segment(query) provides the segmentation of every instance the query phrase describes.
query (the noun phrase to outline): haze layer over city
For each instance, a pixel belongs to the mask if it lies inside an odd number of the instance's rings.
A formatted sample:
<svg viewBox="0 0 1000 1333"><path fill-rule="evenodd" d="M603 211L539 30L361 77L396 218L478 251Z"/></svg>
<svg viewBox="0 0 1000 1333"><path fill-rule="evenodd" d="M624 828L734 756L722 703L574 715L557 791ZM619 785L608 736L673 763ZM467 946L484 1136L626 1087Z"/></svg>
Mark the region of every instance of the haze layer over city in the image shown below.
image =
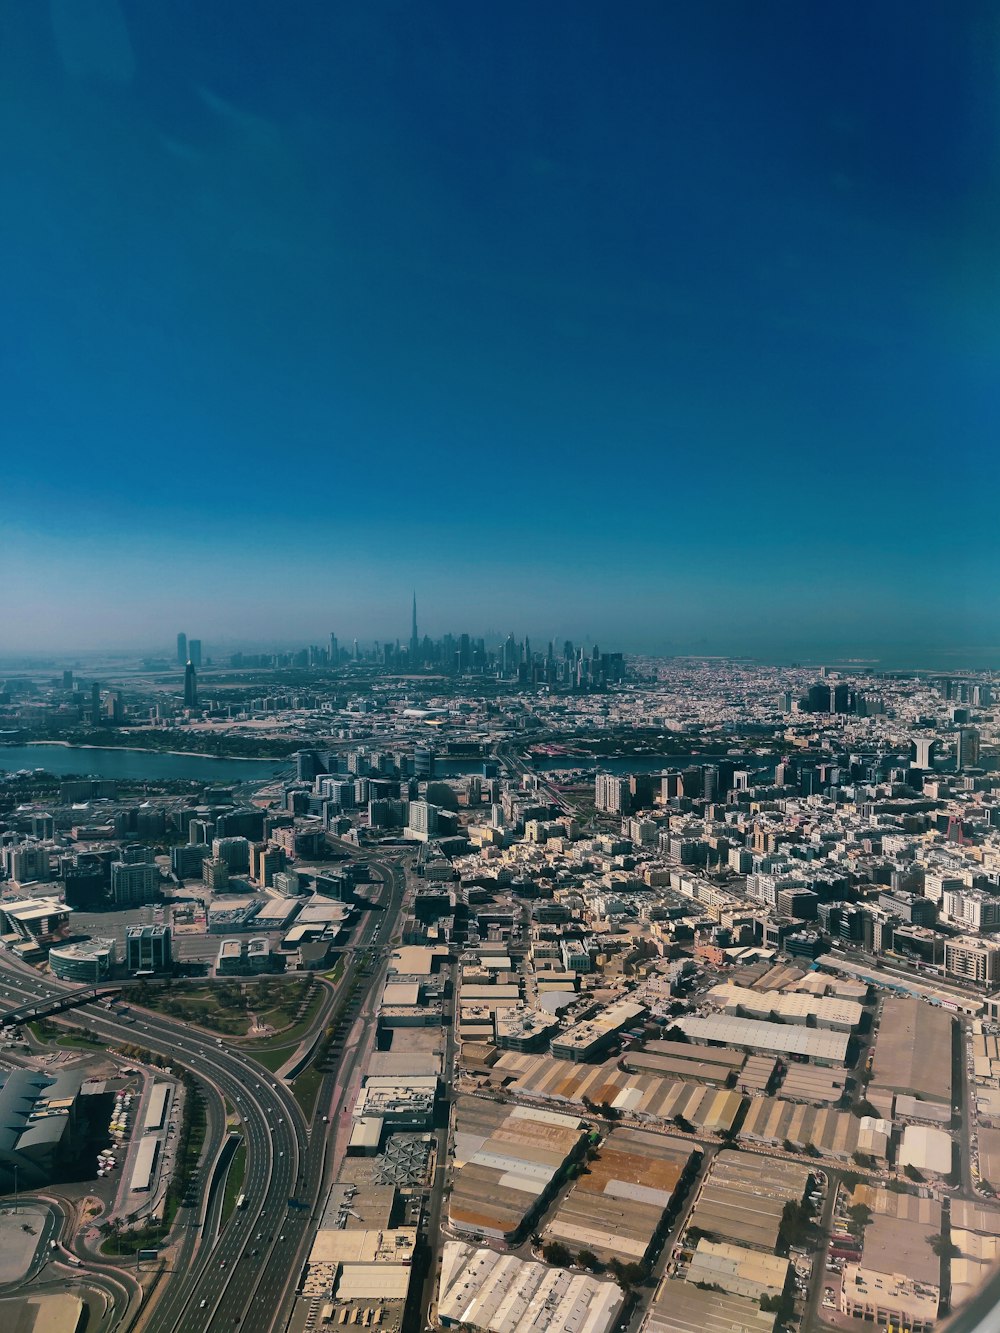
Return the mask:
<svg viewBox="0 0 1000 1333"><path fill-rule="evenodd" d="M324 0L39 0L0 11L4 384L0 458L0 1320L15 1333L442 1333L997 1333L1000 1286L1000 559L995 538L1000 404L1000 12L995 5L745 3Z"/></svg>
<svg viewBox="0 0 1000 1333"><path fill-rule="evenodd" d="M366 641L396 636L411 586L420 587L427 630L613 641L626 651L752 654L769 660L874 657L900 665L947 665L956 648L981 667L998 645L993 501L997 490L997 8L972 2L957 17L936 6L693 5L505 5L298 2L293 13L244 1L52 4L6 6L0 59L7 135L3 307L16 314L5 363L1 616L3 650L159 649L164 626L193 616L230 644L307 641L331 628Z"/></svg>

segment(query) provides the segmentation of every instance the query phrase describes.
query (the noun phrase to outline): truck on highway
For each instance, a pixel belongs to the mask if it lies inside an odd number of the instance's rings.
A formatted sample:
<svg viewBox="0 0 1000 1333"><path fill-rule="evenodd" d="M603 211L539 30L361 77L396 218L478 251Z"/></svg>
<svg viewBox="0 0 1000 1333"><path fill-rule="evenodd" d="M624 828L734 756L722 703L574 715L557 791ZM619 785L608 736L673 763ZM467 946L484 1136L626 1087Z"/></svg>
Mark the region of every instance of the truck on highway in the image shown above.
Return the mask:
<svg viewBox="0 0 1000 1333"><path fill-rule="evenodd" d="M247 1197L245 1193L241 1193L237 1199L235 1206L237 1210L244 1210L247 1204Z"/></svg>

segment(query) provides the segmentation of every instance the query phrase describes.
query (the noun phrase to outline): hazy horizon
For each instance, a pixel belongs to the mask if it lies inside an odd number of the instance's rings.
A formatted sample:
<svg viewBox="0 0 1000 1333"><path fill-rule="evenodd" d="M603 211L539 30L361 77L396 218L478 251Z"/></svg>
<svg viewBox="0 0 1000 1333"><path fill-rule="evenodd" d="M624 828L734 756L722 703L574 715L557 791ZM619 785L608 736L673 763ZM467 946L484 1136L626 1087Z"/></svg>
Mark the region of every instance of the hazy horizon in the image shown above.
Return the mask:
<svg viewBox="0 0 1000 1333"><path fill-rule="evenodd" d="M0 654L166 643L179 628L206 642L407 639L410 588L418 587L422 631L558 635L616 650L793 656L990 655L1000 638L996 420L1000 417L1000 11L976 0L957 18L931 6L835 8L722 0L711 6L510 3L493 9L447 0L416 7L390 0L346 8L305 0L293 9L178 0L165 9L122 0L8 6L0 55L6 144L4 401L0 533Z"/></svg>

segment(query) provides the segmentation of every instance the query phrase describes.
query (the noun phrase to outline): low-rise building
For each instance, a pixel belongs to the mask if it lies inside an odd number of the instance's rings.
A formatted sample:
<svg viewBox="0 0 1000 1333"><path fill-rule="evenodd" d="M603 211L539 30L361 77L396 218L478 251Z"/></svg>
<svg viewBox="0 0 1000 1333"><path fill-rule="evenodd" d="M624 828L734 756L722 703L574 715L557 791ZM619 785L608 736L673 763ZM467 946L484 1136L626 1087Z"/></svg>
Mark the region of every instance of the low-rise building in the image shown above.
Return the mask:
<svg viewBox="0 0 1000 1333"><path fill-rule="evenodd" d="M940 1260L930 1243L941 1226L877 1214L865 1230L861 1261L847 1263L842 1274L840 1301L841 1313L882 1326L904 1327L914 1333L927 1333L937 1318L940 1299Z"/></svg>
<svg viewBox="0 0 1000 1333"><path fill-rule="evenodd" d="M590 1019L575 1024L552 1040L550 1049L553 1056L576 1062L590 1061L609 1047L619 1033L645 1018L648 1012L645 1006L626 1000L620 1000L612 1004Z"/></svg>
<svg viewBox="0 0 1000 1333"><path fill-rule="evenodd" d="M116 956L115 939L93 938L51 947L49 951L49 964L54 975L59 979L84 983L96 983L107 979L111 976Z"/></svg>

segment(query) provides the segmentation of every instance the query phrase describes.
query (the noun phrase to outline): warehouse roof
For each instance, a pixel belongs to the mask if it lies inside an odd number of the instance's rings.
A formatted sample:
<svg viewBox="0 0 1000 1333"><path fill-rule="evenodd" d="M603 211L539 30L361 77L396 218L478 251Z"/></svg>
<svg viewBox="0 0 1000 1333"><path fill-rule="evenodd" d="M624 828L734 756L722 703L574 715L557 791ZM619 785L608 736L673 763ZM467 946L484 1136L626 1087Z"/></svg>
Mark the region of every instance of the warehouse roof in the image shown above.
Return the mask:
<svg viewBox="0 0 1000 1333"><path fill-rule="evenodd" d="M711 1240L703 1237L699 1241L686 1276L687 1282L717 1284L727 1291L756 1300L765 1295L778 1295L783 1291L788 1274L789 1260L785 1257L749 1249L730 1242Z"/></svg>
<svg viewBox="0 0 1000 1333"><path fill-rule="evenodd" d="M657 1134L631 1129L614 1129L605 1140L598 1155L560 1203L545 1232L546 1238L566 1242L572 1247L591 1249L604 1259L615 1257L628 1261L643 1259L674 1193L694 1153L689 1145L670 1141Z"/></svg>
<svg viewBox="0 0 1000 1333"><path fill-rule="evenodd" d="M719 1014L711 1017L683 1016L677 1020L678 1026L690 1036L708 1041L715 1041L752 1050L767 1050L788 1054L800 1054L812 1058L843 1064L846 1060L850 1033L774 1023L759 1019L748 1019Z"/></svg>
<svg viewBox="0 0 1000 1333"><path fill-rule="evenodd" d="M905 1127L898 1156L899 1165L904 1167L908 1165L942 1176L948 1176L952 1170L953 1142L949 1135L943 1130L926 1125L911 1125Z"/></svg>
<svg viewBox="0 0 1000 1333"><path fill-rule="evenodd" d="M544 1328L547 1333L611 1333L624 1303L623 1293L614 1283L533 1262L452 1241L445 1242L438 1292L438 1315L442 1321L465 1324L502 1333L525 1333Z"/></svg>
<svg viewBox="0 0 1000 1333"><path fill-rule="evenodd" d="M773 1012L790 1022L815 1021L820 1028L854 1029L860 1022L863 1010L858 1002L800 992L781 993L772 991L761 992L726 982L713 987L707 992L706 1000L732 1011L739 1007L752 1017L764 1017Z"/></svg>
<svg viewBox="0 0 1000 1333"><path fill-rule="evenodd" d="M913 1094L922 1099L952 1103L952 1038L953 1020L948 1012L913 998L888 997L884 1002L874 1054L871 1087Z"/></svg>
<svg viewBox="0 0 1000 1333"><path fill-rule="evenodd" d="M758 1301L727 1293L702 1288L686 1282L669 1280L662 1283L645 1325L646 1333L772 1333L776 1318L775 1314L762 1311Z"/></svg>

